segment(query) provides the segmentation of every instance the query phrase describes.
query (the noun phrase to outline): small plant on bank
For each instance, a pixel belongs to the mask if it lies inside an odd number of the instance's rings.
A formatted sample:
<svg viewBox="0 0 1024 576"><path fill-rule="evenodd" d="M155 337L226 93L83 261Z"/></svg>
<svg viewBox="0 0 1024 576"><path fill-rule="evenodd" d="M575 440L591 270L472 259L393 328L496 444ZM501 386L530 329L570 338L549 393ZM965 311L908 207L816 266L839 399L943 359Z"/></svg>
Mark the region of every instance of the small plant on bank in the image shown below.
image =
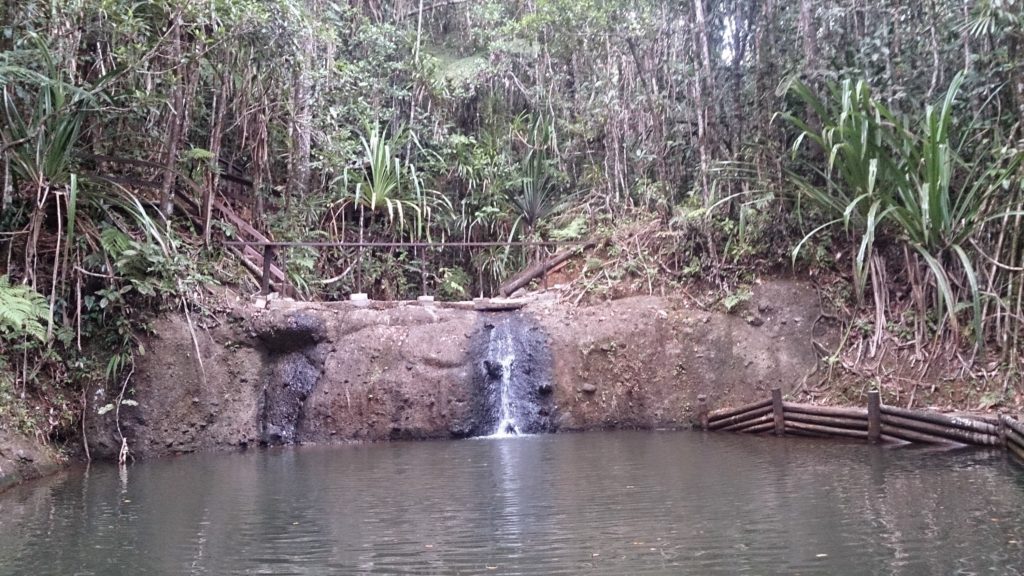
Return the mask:
<svg viewBox="0 0 1024 576"><path fill-rule="evenodd" d="M46 324L50 319L48 304L45 298L30 287L22 285L11 285L7 275L2 275L0 279L0 340L17 340L23 336L27 336L42 342L46 340Z"/></svg>
<svg viewBox="0 0 1024 576"><path fill-rule="evenodd" d="M472 278L460 267L444 267L439 270L437 292L440 297L445 300L465 300L470 296L469 289L472 283Z"/></svg>
<svg viewBox="0 0 1024 576"><path fill-rule="evenodd" d="M721 303L726 313L732 314L738 310L743 305L749 301L752 296L751 290L744 288L728 293L722 298Z"/></svg>

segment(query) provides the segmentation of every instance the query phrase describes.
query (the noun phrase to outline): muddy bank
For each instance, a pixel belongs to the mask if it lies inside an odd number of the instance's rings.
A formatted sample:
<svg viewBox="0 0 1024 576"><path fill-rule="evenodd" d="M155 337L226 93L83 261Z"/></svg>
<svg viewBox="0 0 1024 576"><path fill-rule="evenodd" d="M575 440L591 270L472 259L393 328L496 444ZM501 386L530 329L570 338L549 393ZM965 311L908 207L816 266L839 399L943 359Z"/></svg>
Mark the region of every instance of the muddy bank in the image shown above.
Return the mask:
<svg viewBox="0 0 1024 576"><path fill-rule="evenodd" d="M0 492L14 485L24 481L35 479L55 472L63 465L64 460L49 447L14 432L0 428Z"/></svg>
<svg viewBox="0 0 1024 576"><path fill-rule="evenodd" d="M698 395L706 395L711 406L737 405L765 398L772 386L780 386L785 394L815 368L816 356L812 346L812 334L819 311L816 291L799 282L778 281L756 286L751 299L737 315L695 309L689 300L680 298L636 297L614 301L604 306L566 309L554 305L540 306L535 315L551 336L554 363L555 401L560 411L559 428L578 430L613 427L646 428L687 426L693 423Z"/></svg>
<svg viewBox="0 0 1024 576"><path fill-rule="evenodd" d="M550 399L534 410L551 430L682 427L692 424L697 395L707 394L713 405L744 402L763 397L769 387L780 384L786 391L815 366L810 334L819 308L812 288L796 282L771 282L758 287L744 315L697 311L681 298L633 297L582 309L551 302L531 303L520 311L483 313L460 308L399 305L381 309L357 308L347 303L272 302L267 310L242 303L193 333L181 317L166 317L154 324L155 336L145 340L146 355L138 360L131 384L137 406L122 407L119 434L111 412L101 416L91 409L87 430L94 457L114 457L123 433L136 457L281 443L461 437L489 432L494 423L493 394L486 383L495 373L482 352L495 319L514 314L530 342L516 368L530 374L536 397ZM94 393L92 401L97 407L110 400Z"/></svg>

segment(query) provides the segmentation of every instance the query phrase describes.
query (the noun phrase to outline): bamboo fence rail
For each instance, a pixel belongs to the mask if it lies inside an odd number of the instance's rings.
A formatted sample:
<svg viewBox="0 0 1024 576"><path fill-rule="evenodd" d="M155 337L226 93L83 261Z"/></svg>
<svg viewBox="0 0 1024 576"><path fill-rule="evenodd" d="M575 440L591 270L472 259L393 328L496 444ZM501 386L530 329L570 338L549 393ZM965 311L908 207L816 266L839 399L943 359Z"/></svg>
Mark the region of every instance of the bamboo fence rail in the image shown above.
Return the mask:
<svg viewBox="0 0 1024 576"><path fill-rule="evenodd" d="M882 404L879 391L870 391L866 408L845 408L810 405L783 401L781 389L773 388L770 398L742 406L709 411L706 396L698 396L698 419L703 430L749 433L773 432L777 435L790 435L816 437L836 437L860 439L874 443L885 442L902 442L944 445L971 445L987 447L1002 447L1024 462L1024 422L1004 414L997 416L973 416L906 409Z"/></svg>

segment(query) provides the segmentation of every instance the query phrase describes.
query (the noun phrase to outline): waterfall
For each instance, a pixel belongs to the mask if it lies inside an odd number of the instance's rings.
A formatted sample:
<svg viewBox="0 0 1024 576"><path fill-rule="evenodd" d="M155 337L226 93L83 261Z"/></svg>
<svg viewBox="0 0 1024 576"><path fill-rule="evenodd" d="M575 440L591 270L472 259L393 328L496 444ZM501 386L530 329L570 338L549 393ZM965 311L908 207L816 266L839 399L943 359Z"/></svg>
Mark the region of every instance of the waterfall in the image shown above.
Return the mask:
<svg viewBox="0 0 1024 576"><path fill-rule="evenodd" d="M491 331L489 347L490 364L488 369L493 372L500 370L499 391L498 422L490 436L495 437L517 436L520 432L516 418L512 387L513 367L516 359L514 342L506 320L497 326Z"/></svg>
<svg viewBox="0 0 1024 576"><path fill-rule="evenodd" d="M477 376L480 388L480 419L475 430L477 434L488 437L500 438L554 431L552 416L554 410L553 389L551 382L551 356L546 334L528 315L521 313L490 314L482 318L482 335L476 352L481 359Z"/></svg>

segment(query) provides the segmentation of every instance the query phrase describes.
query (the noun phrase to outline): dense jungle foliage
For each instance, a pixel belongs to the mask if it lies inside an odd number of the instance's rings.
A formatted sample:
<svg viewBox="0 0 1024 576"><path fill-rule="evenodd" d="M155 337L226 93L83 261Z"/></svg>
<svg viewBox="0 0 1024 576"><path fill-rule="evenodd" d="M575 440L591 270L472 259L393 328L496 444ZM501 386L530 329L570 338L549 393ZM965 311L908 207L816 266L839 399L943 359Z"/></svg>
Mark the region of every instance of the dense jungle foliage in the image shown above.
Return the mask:
<svg viewBox="0 0 1024 576"><path fill-rule="evenodd" d="M959 362L964 377L1000 377L1004 397L1020 387L1024 286L1021 120L1024 116L1024 25L1021 0L760 0L6 0L0 7L0 349L0 424L58 439L73 436L88 389L124 386L148 312L171 308L202 317L210 286L227 283L248 294L257 290L258 259L224 240L331 241L426 241L588 240L597 245L576 260L563 295L571 302L637 293L685 291L703 306L735 309L759 274L797 272L818 282L828 314L844 326L842 350L823 353L830 364L883 380L885 353L906 354L922 375L936 358ZM301 298L337 299L362 290L374 298L408 298L419 294L424 270L428 292L450 299L493 293L501 282L544 254L535 249L415 250L322 247L289 249L279 257L288 289Z"/></svg>

